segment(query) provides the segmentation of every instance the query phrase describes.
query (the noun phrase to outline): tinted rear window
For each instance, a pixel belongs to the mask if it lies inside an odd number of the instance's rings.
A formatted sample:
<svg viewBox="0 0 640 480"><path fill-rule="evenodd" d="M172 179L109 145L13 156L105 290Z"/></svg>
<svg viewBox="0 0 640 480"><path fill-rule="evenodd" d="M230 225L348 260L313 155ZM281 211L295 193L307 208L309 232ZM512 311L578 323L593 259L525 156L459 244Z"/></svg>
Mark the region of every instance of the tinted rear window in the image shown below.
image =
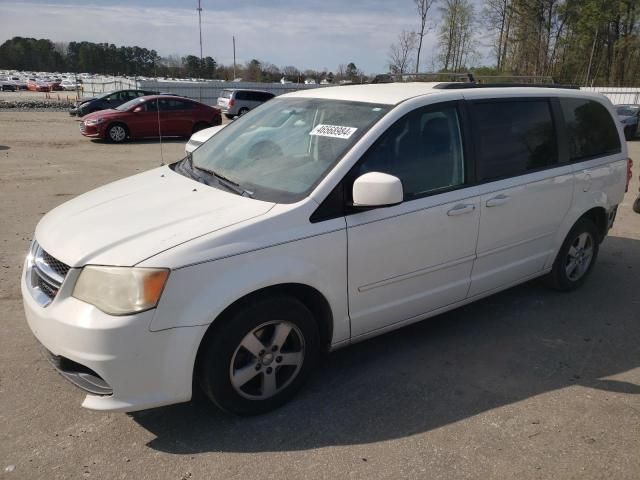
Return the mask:
<svg viewBox="0 0 640 480"><path fill-rule="evenodd" d="M557 163L557 144L550 106L546 99L535 100L491 101L472 104L473 125L478 163L478 180L487 180L519 175Z"/></svg>
<svg viewBox="0 0 640 480"><path fill-rule="evenodd" d="M230 90L224 90L220 93L220 97L223 98L227 98L227 99L231 98L233 92Z"/></svg>
<svg viewBox="0 0 640 480"><path fill-rule="evenodd" d="M621 152L621 144L615 123L608 111L602 104L592 100L567 98L561 100L562 111L565 120L571 160L575 160L617 153Z"/></svg>

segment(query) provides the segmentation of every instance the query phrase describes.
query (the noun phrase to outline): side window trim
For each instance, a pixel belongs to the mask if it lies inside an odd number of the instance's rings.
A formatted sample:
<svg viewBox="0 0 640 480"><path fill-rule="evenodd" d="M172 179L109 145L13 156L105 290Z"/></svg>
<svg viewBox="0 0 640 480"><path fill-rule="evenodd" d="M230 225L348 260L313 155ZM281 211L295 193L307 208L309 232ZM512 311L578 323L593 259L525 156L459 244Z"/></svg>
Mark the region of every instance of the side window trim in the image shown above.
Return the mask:
<svg viewBox="0 0 640 480"><path fill-rule="evenodd" d="M557 164L559 166L571 163L570 158L568 139L567 131L563 112L561 106L559 97L552 97L550 101L555 132L556 132L557 148L558 155Z"/></svg>

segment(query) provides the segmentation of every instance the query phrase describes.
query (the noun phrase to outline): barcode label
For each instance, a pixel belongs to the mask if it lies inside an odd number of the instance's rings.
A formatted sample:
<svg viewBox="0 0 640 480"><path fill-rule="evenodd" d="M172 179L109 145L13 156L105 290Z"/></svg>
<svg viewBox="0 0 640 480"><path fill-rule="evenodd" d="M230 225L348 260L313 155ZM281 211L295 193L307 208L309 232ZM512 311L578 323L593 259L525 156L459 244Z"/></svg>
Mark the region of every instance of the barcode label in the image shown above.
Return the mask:
<svg viewBox="0 0 640 480"><path fill-rule="evenodd" d="M358 128L341 126L318 124L309 134L312 135L346 139L350 138L357 129Z"/></svg>

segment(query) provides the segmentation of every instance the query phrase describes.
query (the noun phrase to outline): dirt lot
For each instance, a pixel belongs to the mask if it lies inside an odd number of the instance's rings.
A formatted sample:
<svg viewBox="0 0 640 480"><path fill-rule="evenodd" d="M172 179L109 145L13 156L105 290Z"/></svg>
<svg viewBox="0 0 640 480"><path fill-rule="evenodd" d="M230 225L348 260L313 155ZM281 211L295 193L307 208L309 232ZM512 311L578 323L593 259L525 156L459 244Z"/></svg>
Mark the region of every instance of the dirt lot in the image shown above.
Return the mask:
<svg viewBox="0 0 640 480"><path fill-rule="evenodd" d="M302 395L279 411L257 418L243 419L226 416L201 401L129 415L97 413L79 408L84 395L56 374L39 354L38 345L25 323L19 292L20 270L35 224L48 210L74 196L115 179L160 165L161 151L156 141L112 145L81 138L75 120L64 113L0 113L0 479L128 478L135 479L276 478L396 478L640 479L640 216L630 210L638 185L640 142L630 144L631 155L637 159L632 188L621 206L615 227L603 245L594 273L582 289L570 294L554 293L534 281L458 310L329 355ZM185 141L171 141L162 147L165 162L181 157Z"/></svg>

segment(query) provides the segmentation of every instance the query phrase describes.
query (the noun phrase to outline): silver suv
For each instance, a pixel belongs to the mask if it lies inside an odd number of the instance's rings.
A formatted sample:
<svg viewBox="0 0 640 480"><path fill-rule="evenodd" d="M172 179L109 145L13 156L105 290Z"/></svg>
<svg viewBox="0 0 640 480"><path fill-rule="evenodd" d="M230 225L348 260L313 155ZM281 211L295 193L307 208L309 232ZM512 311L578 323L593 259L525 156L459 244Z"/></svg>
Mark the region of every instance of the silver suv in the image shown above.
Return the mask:
<svg viewBox="0 0 640 480"><path fill-rule="evenodd" d="M269 100L275 96L273 93L259 90L241 89L224 89L218 98L217 105L222 108L222 112L228 118L232 118L235 116L242 116L250 110Z"/></svg>

